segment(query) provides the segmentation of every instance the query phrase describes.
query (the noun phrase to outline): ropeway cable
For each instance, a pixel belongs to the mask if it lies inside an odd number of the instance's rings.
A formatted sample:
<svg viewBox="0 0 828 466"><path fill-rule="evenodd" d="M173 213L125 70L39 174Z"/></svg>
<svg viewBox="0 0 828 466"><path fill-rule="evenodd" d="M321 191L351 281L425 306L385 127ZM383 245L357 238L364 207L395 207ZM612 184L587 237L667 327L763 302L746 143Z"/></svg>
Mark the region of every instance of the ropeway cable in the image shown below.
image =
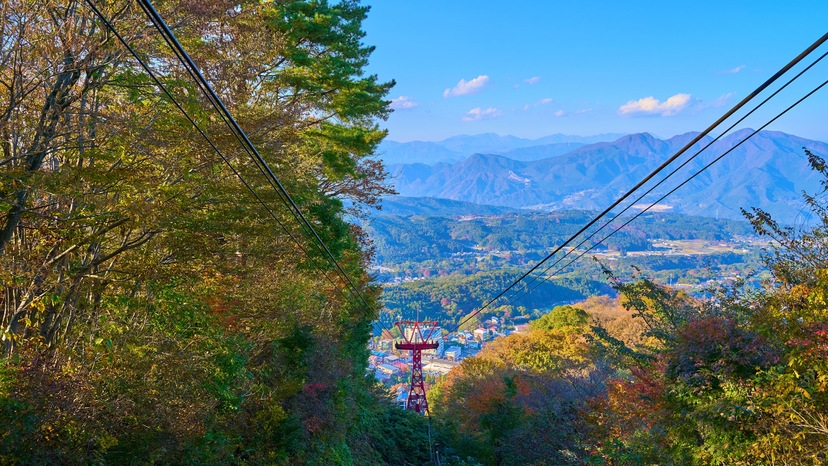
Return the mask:
<svg viewBox="0 0 828 466"><path fill-rule="evenodd" d="M293 235L287 227L261 198L252 187L236 169L229 160L206 133L193 119L144 61L91 0L85 0L87 4L108 28L128 50L154 82L164 93L225 163L270 215L308 258L315 262L315 260L299 241ZM337 284L323 271L326 278L336 288ZM367 310L372 310L360 293L363 302Z"/></svg>
<svg viewBox="0 0 828 466"><path fill-rule="evenodd" d="M629 204L617 214L571 249L567 251L564 255L542 271L540 275L535 275L529 282L524 284L524 291L519 298L513 298L522 291L515 291L511 297L507 298L509 302L517 301L530 291L537 287L531 285L538 280L547 280L546 274L550 270L616 220L631 208L636 205L646 196L679 171L712 145L786 88L823 59L828 56L828 52L826 52L788 81L782 86L734 123L680 165L674 169L665 177ZM603 241L602 239L593 248ZM557 272L550 274L554 276Z"/></svg>
<svg viewBox="0 0 828 466"><path fill-rule="evenodd" d="M707 164L698 171L631 218L587 249L563 266L558 269L550 275L553 276L565 269L589 252L649 210L660 202L703 172L748 140L809 97L828 84L828 79L763 125L759 129L755 130L741 141ZM509 303L513 303L521 299L539 286L542 282L532 287L516 298L510 299ZM543 277L545 281L548 277Z"/></svg>
<svg viewBox="0 0 828 466"><path fill-rule="evenodd" d="M188 71L196 80L203 93L206 89L211 104L226 118L225 122L236 136L242 140L242 146L266 172L268 180L275 185L283 202L288 203L288 208L309 236L322 248L329 259L349 285L353 293L357 295L367 309L371 308L363 295L340 264L296 203L290 195L224 104L192 59L183 48L173 33L152 5L149 0L138 0L151 22L162 32L162 36L173 49L178 57L183 61Z"/></svg>
<svg viewBox="0 0 828 466"><path fill-rule="evenodd" d="M702 132L633 187L563 243L557 247L543 259L497 295L458 323L456 328L460 328L463 324L487 308L498 299L539 268L547 261L606 215L669 165L699 141L758 95L793 67L828 40L828 33L826 33L768 79Z"/></svg>

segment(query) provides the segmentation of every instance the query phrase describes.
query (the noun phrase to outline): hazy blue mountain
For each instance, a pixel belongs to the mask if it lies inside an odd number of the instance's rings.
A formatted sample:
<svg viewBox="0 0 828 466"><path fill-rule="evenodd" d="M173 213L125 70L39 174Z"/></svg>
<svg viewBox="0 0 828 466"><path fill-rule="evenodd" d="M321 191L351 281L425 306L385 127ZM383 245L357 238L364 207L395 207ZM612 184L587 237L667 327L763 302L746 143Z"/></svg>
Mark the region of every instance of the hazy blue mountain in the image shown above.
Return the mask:
<svg viewBox="0 0 828 466"><path fill-rule="evenodd" d="M475 135L459 135L435 143L441 146L454 151L469 154L476 153L499 154L516 149L550 144L573 143L587 144L605 141L612 141L624 135L622 134L604 134L592 136L576 136L556 134L536 139L529 139L506 135L502 136L494 133L484 133Z"/></svg>
<svg viewBox="0 0 828 466"><path fill-rule="evenodd" d="M510 207L482 205L468 202L426 197L416 197L395 196L382 199L382 210L374 215L393 215L403 217L418 215L433 217L453 217L469 215L499 215L520 211Z"/></svg>
<svg viewBox="0 0 828 466"><path fill-rule="evenodd" d="M448 138L436 143L441 146L454 151L463 153L468 155L477 152L496 153L526 146L535 145L532 140L509 135L500 135L493 133L483 133L475 135L460 135Z"/></svg>
<svg viewBox="0 0 828 466"><path fill-rule="evenodd" d="M440 162L452 162L461 160L470 154L461 153L446 148L434 142L420 141L415 141L403 143L389 140L385 140L379 146L377 153L379 157L387 164L412 163L421 163L432 164Z"/></svg>
<svg viewBox="0 0 828 466"><path fill-rule="evenodd" d="M522 161L495 154L477 154L452 164L420 165L393 165L389 171L396 176L392 181L402 196L433 197L500 206L549 210L574 209L602 210L695 137L699 133L688 133L664 140L643 133L624 136L612 142L602 142L580 147L561 155L539 160ZM801 192L817 190L819 177L811 172L802 148L806 147L818 154L828 156L828 144L778 132L762 132L739 146L735 147L752 130L741 130L719 140L642 202L651 202L717 156L733 148L727 156L663 201L664 208L683 213L739 218L739 208L762 207L784 221L796 221L802 207ZM679 164L712 140L705 137L679 159Z"/></svg>
<svg viewBox="0 0 828 466"><path fill-rule="evenodd" d="M506 154L519 149L526 150L509 154L510 158L521 160L535 160L560 155L584 145L602 141L610 141L622 136L621 134L606 134L591 136L573 136L556 134L533 140L507 135L502 136L494 133L484 133L475 135L459 135L438 142L421 141L401 142L386 140L381 143L377 152L379 157L387 164L408 164L421 163L431 165L442 162L454 162L462 160L475 153Z"/></svg>
<svg viewBox="0 0 828 466"><path fill-rule="evenodd" d="M534 140L532 145L541 145L565 143L572 143L591 144L599 142L613 141L626 135L622 133L607 133L590 136L576 136L557 133Z"/></svg>
<svg viewBox="0 0 828 466"><path fill-rule="evenodd" d="M532 146L509 150L499 154L511 159L521 161L529 161L540 160L560 156L586 145L586 143L568 142L563 143L556 143Z"/></svg>

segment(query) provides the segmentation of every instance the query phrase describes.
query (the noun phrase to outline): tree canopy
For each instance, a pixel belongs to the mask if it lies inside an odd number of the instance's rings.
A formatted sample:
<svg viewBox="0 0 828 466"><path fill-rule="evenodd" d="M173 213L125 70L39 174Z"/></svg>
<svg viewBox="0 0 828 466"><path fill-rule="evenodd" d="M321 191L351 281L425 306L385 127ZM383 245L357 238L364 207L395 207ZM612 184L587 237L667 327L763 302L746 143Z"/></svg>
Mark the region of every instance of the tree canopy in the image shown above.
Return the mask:
<svg viewBox="0 0 828 466"><path fill-rule="evenodd" d="M763 258L772 276L757 289L738 282L698 298L646 279L623 281L608 275L619 294L618 311L612 299L590 300L575 306L560 306L532 323L529 334L515 334L496 342L452 371L434 390L433 408L440 436L451 446L454 456L472 455L484 464L737 464L823 464L826 460L828 394L828 315L826 311L828 214L823 193L805 195L805 202L821 221L809 229L796 229L778 224L764 211L757 209L744 213L757 233L774 239ZM812 168L828 179L825 162L820 156L806 151Z"/></svg>
<svg viewBox="0 0 828 466"><path fill-rule="evenodd" d="M364 72L372 47L365 45L361 26L369 8L355 1L159 1L154 4L353 282L361 300L306 233L149 22L136 1L94 1L224 155L220 157L82 0L11 1L0 5L0 333L0 424L0 463L166 463L373 464L418 457L419 434L400 436L388 427L390 420L422 433L422 420L398 412L365 374L370 323L376 317L378 292L364 270L371 253L365 235L347 219L377 205L386 192L384 166L371 155L386 133L378 125L390 112L386 95L392 85ZM234 170L247 182L261 202L241 182Z"/></svg>

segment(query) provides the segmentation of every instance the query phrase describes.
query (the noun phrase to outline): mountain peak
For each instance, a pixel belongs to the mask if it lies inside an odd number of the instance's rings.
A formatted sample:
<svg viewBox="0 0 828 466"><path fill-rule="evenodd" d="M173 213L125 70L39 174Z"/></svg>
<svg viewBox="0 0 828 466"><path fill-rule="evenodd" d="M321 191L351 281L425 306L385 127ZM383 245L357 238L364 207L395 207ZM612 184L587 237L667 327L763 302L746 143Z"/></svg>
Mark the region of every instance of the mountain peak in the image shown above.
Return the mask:
<svg viewBox="0 0 828 466"><path fill-rule="evenodd" d="M513 160L498 154L494 154L474 153L466 159L467 160L461 163L465 166L474 165L482 165L480 164L489 165L494 164L502 166L510 162L514 162Z"/></svg>
<svg viewBox="0 0 828 466"><path fill-rule="evenodd" d="M654 141L659 140L651 134L647 132L643 132L641 133L635 133L624 136L616 140L615 142L619 142L624 140L645 142L646 143L651 143Z"/></svg>
<svg viewBox="0 0 828 466"><path fill-rule="evenodd" d="M432 164L440 162L454 162L462 160L472 154L477 153L504 155L519 149L528 149L516 157L522 160L535 160L561 155L582 145L591 144L598 142L616 140L621 134L606 134L591 136L569 136L561 134L555 134L534 140L510 135L502 135L490 132L473 135L462 134L439 141L419 141L401 142L386 140L381 143L376 154L388 164L403 163L421 163ZM527 150L535 147L538 150ZM551 147L556 143L558 147Z"/></svg>
<svg viewBox="0 0 828 466"><path fill-rule="evenodd" d="M480 202L517 208L542 205L549 209L603 209L676 152L700 134L691 132L661 140L648 133L626 135L612 142L604 142L583 146L562 155L540 159L518 161L507 155L477 152L461 162L430 167L412 167L393 180L398 191L404 196L431 196L470 202ZM783 221L789 221L802 204L801 191L810 192L819 188L819 175L811 171L802 151L803 146L819 154L828 154L828 144L776 132L762 132L738 147L733 147L754 130L744 129L722 138L689 165L680 177L699 170L709 161L733 148L732 152L672 196L669 203L679 212L705 215L740 216L740 208L760 207ZM706 137L694 146L694 152L711 140ZM664 187L655 193L664 193Z"/></svg>
<svg viewBox="0 0 828 466"><path fill-rule="evenodd" d="M628 154L638 156L645 156L662 153L666 144L661 140L656 138L649 133L645 132L643 133L637 133L624 136L610 143L605 143L608 147L613 147ZM593 146L586 146L585 149Z"/></svg>

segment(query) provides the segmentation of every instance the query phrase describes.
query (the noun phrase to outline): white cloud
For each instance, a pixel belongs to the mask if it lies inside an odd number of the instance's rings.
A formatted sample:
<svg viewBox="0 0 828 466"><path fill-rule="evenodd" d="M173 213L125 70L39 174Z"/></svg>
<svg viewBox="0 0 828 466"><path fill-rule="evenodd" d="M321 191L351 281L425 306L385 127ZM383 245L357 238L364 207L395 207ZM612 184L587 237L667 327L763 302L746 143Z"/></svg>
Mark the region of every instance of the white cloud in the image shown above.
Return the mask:
<svg viewBox="0 0 828 466"><path fill-rule="evenodd" d="M479 107L477 107L472 109L465 115L462 118L463 121L471 121L496 118L502 115L502 112L492 107L483 110Z"/></svg>
<svg viewBox="0 0 828 466"><path fill-rule="evenodd" d="M558 110L553 114L557 117L567 117L574 114L576 114L574 115L586 113L592 111L592 108L585 108L587 109L583 109L577 110L573 112L569 112L562 109Z"/></svg>
<svg viewBox="0 0 828 466"><path fill-rule="evenodd" d="M714 100L711 104L711 106L716 107L721 107L726 105L734 95L736 93L732 92L730 92L721 96L720 96Z"/></svg>
<svg viewBox="0 0 828 466"><path fill-rule="evenodd" d="M541 78L539 76L535 76L524 80L524 82L529 83L527 84L531 85L535 84L539 82Z"/></svg>
<svg viewBox="0 0 828 466"><path fill-rule="evenodd" d="M396 109L408 109L413 108L418 106L419 104L410 97L406 96L400 96L397 98L391 100L391 108Z"/></svg>
<svg viewBox="0 0 828 466"><path fill-rule="evenodd" d="M720 71L716 74L734 74L739 73L742 69L746 68L746 65L741 65L734 68L726 70Z"/></svg>
<svg viewBox="0 0 828 466"><path fill-rule="evenodd" d="M663 103L651 96L634 101L630 101L618 109L618 114L622 116L637 116L650 115L673 116L685 109L690 101L691 95L681 93L670 97Z"/></svg>
<svg viewBox="0 0 828 466"><path fill-rule="evenodd" d="M471 94L478 92L486 86L489 82L489 77L486 75L481 75L467 82L462 78L454 88L446 89L443 94L443 98L448 98L453 96L457 96Z"/></svg>
<svg viewBox="0 0 828 466"><path fill-rule="evenodd" d="M545 105L553 102L553 98L544 98L531 104L525 104L523 108L524 111L528 110L533 107L541 105Z"/></svg>
<svg viewBox="0 0 828 466"><path fill-rule="evenodd" d="M709 108L717 108L725 106L729 103L731 99L737 93L733 92L729 92L729 93L722 95L711 101L707 102L697 102L693 109L695 111L700 111Z"/></svg>

